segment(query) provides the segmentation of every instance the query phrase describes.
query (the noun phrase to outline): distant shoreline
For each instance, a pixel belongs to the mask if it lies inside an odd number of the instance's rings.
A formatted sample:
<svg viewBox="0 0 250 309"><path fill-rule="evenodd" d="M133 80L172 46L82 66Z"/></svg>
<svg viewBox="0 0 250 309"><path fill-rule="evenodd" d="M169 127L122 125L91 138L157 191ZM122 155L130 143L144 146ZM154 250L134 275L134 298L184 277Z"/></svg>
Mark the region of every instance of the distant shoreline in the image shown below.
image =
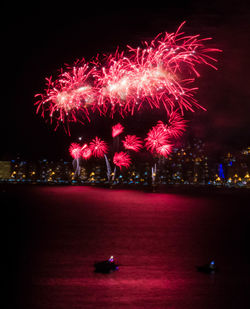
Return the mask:
<svg viewBox="0 0 250 309"><path fill-rule="evenodd" d="M112 185L106 184L56 184L58 183L50 184L45 184L29 183L31 184L23 183L5 183L1 182L0 187L2 192L9 188L40 187L75 187L77 186L82 187L86 187L101 188L109 190L132 190L139 191L147 193L155 193L178 194L196 195L219 194L245 194L250 196L250 188L243 187L243 188L234 187L230 187L205 185L173 185L169 184L150 186L135 185L127 184L116 184Z"/></svg>

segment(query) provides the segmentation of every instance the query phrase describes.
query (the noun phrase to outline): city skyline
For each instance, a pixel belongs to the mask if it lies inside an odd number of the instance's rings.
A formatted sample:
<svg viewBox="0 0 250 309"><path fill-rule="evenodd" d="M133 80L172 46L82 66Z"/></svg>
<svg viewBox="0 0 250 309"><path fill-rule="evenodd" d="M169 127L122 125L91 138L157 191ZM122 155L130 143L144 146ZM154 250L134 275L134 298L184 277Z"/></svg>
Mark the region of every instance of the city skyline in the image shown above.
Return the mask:
<svg viewBox="0 0 250 309"><path fill-rule="evenodd" d="M219 161L213 160L206 152L205 144L200 139L194 139L192 143L184 144L174 148L168 158L161 157L155 158L151 157L146 153L136 154L133 158L133 162L129 168L120 168L115 172L111 154L107 154L107 158L110 162L111 166L111 178L108 179L107 170L103 159L94 158L87 161L80 159L79 166L79 171L77 172L72 162L64 159L56 160L41 159L29 161L22 157L18 157L10 161L0 161L0 182L5 183L59 184L66 185L78 184L81 185L96 184L105 185L118 184L122 185L151 186L153 182L158 185L174 185L211 186L242 187L249 188L250 182L249 170L250 166L250 146L235 153L228 152L223 154Z"/></svg>

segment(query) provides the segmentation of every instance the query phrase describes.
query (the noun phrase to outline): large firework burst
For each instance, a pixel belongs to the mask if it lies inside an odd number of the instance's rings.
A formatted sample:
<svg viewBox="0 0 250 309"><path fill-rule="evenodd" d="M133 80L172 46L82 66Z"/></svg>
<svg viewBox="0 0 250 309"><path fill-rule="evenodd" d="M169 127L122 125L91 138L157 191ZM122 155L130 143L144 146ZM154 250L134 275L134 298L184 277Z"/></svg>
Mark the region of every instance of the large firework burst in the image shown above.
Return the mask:
<svg viewBox="0 0 250 309"><path fill-rule="evenodd" d="M132 114L142 108L165 108L168 114L178 107L183 115L184 110L194 111L195 107L204 108L196 101L195 94L197 88L194 82L199 75L199 65L207 65L216 69L214 64L217 60L210 55L221 50L206 47L205 44L210 38L201 39L198 35L186 35L182 30L183 22L175 33L163 33L158 35L150 42L144 42L142 46L134 48L128 46L126 50L109 55L101 60L96 59L90 64L84 61L76 61L72 67L67 66L65 70L61 70L54 82L51 77L46 79L47 83L45 93L36 95L40 99L36 102L37 112L41 112L42 116L51 118L51 122L56 121L56 128L59 123L65 123L67 128L70 122L81 122L90 121L90 113L98 111L102 115L112 116L117 112L124 117L127 113Z"/></svg>

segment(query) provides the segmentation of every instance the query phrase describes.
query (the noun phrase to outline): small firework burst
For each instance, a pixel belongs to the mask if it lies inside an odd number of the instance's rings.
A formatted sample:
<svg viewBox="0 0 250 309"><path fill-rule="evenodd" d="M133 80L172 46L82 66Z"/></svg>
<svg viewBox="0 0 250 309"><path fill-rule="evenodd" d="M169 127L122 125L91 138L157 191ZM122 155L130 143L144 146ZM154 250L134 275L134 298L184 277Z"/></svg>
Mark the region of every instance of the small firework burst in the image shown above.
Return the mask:
<svg viewBox="0 0 250 309"><path fill-rule="evenodd" d="M87 144L84 144L81 149L81 154L82 158L86 160L90 158L92 154L92 152L90 148Z"/></svg>
<svg viewBox="0 0 250 309"><path fill-rule="evenodd" d="M122 142L125 149L132 150L138 152L143 147L141 139L135 135L127 135L123 141Z"/></svg>
<svg viewBox="0 0 250 309"><path fill-rule="evenodd" d="M107 145L104 141L97 137L96 137L90 142L90 146L89 146L92 152L93 156L100 158L104 156L107 152L108 151L108 147Z"/></svg>
<svg viewBox="0 0 250 309"><path fill-rule="evenodd" d="M170 144L165 144L156 148L156 152L161 155L165 157L166 159L172 151L172 146L174 145Z"/></svg>
<svg viewBox="0 0 250 309"><path fill-rule="evenodd" d="M169 116L168 122L169 123L165 124L161 121L158 121L157 126L158 127L164 130L169 136L170 137L178 138L179 137L183 134L186 128L187 124L187 120L186 120L176 111L172 111Z"/></svg>
<svg viewBox="0 0 250 309"><path fill-rule="evenodd" d="M130 166L131 162L130 156L126 153L121 151L122 152L116 152L114 155L113 160L114 164L118 166L121 170L121 166L122 167L128 168Z"/></svg>
<svg viewBox="0 0 250 309"><path fill-rule="evenodd" d="M81 156L81 147L80 145L76 143L72 143L69 148L70 155L75 159L79 159Z"/></svg>
<svg viewBox="0 0 250 309"><path fill-rule="evenodd" d="M145 145L147 149L148 150L152 152L157 152L157 149L162 146L168 144L168 135L166 131L162 128L158 126L154 126L148 133L146 138L145 139Z"/></svg>
<svg viewBox="0 0 250 309"><path fill-rule="evenodd" d="M124 127L119 123L117 124L112 127L112 136L113 138L119 135L124 131Z"/></svg>

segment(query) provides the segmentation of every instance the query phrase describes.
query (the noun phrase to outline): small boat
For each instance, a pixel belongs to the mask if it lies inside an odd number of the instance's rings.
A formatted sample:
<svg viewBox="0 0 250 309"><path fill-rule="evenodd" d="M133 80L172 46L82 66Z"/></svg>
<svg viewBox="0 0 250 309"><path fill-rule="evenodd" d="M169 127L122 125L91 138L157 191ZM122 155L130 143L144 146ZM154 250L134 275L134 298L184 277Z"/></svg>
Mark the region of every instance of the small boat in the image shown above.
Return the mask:
<svg viewBox="0 0 250 309"><path fill-rule="evenodd" d="M212 261L208 264L202 265L203 266L198 266L196 267L198 272L201 272L209 274L215 274L213 273L218 272L218 270L217 266L216 266L214 261Z"/></svg>
<svg viewBox="0 0 250 309"><path fill-rule="evenodd" d="M115 271L118 270L118 266L114 261L114 259L112 255L108 260L103 261L94 263L95 271L95 272L102 273L110 273Z"/></svg>

